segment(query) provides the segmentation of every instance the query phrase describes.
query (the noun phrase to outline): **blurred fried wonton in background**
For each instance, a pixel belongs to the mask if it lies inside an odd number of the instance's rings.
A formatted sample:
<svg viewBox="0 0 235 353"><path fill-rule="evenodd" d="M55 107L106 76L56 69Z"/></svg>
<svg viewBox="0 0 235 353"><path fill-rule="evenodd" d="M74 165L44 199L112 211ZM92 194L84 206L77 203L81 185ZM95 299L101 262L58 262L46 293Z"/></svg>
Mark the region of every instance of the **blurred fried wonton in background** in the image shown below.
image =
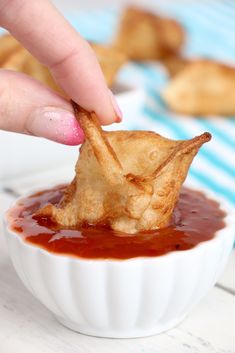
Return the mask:
<svg viewBox="0 0 235 353"><path fill-rule="evenodd" d="M221 63L210 60L197 60L189 64L177 75L170 81L162 93L163 98L172 110L182 113L192 115L235 115L235 68Z"/></svg>
<svg viewBox="0 0 235 353"><path fill-rule="evenodd" d="M190 140L176 141L165 138L153 132L143 131L123 131L103 132L94 113L89 113L76 105L75 110L77 118L84 131L86 139L80 150L80 155L76 167L76 175L73 181L68 187L61 203L58 207L50 204L39 210L36 214L51 217L58 223L64 226L81 226L85 224L106 224L116 231L133 234L142 231L151 230L167 226L169 222L175 205L178 199L181 186L187 175L190 164L201 146L212 138L208 132Z"/></svg>
<svg viewBox="0 0 235 353"><path fill-rule="evenodd" d="M62 94L64 94L57 84L55 82L48 69L44 66L35 58L15 39L9 34L0 37L0 67L6 69L22 72L40 81L54 90ZM91 44L91 45L95 52L104 74L108 86L111 86L114 82L119 69L127 59L125 54L120 50L111 46L96 44Z"/></svg>
<svg viewBox="0 0 235 353"><path fill-rule="evenodd" d="M10 55L18 49L19 49L21 45L20 44L15 38L8 34L1 36L0 37L0 66L4 63L9 56Z"/></svg>
<svg viewBox="0 0 235 353"><path fill-rule="evenodd" d="M94 50L99 62L104 75L108 86L112 86L115 80L117 74L122 65L127 61L127 57L126 54L119 49L114 47L115 46L107 45L103 45L94 43L90 43L93 50Z"/></svg>
<svg viewBox="0 0 235 353"><path fill-rule="evenodd" d="M187 66L191 61L190 59L182 57L182 56L173 54L165 57L161 59L161 61L165 66L170 76L173 77L175 76Z"/></svg>
<svg viewBox="0 0 235 353"><path fill-rule="evenodd" d="M184 31L181 25L177 21L168 18L164 18L138 8L130 7L125 10L125 11L121 20L115 43L115 45L124 51L130 59L138 60L159 59L170 53L178 52L184 41Z"/></svg>

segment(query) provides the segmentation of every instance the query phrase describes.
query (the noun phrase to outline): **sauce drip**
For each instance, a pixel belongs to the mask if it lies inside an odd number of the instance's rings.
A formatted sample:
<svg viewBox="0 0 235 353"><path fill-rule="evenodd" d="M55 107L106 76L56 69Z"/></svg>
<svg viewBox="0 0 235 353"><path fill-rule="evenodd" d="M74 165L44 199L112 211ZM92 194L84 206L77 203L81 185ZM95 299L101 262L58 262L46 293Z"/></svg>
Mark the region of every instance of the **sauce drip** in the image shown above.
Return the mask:
<svg viewBox="0 0 235 353"><path fill-rule="evenodd" d="M10 223L10 228L18 233L27 242L53 253L68 255L76 257L92 259L127 259L137 257L150 257L162 255L174 251L180 251L190 249L202 242L212 239L217 231L224 227L224 221L225 213L219 208L219 204L216 201L208 199L203 193L185 188L182 188L178 202L173 213L171 221L168 227L152 231L145 232L141 232L135 235L129 235L113 231L105 225L93 226L85 226L80 229L74 227L66 228L62 228L49 218L32 216L34 213L49 202L56 205L62 198L65 186L54 187L55 188L41 192L20 200L17 205L11 210L9 215Z"/></svg>

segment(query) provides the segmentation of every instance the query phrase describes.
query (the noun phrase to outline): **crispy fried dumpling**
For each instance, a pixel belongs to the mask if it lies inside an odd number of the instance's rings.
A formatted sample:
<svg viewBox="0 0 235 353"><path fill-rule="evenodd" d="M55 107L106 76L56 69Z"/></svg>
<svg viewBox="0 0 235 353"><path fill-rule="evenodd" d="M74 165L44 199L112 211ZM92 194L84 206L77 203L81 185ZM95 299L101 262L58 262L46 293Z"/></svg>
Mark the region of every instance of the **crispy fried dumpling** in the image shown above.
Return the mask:
<svg viewBox="0 0 235 353"><path fill-rule="evenodd" d="M20 48L20 43L13 37L9 34L5 34L5 35L0 36L0 65L1 65L7 60L10 55L18 49Z"/></svg>
<svg viewBox="0 0 235 353"><path fill-rule="evenodd" d="M7 60L5 60L1 67L4 69L17 71L21 71L22 73L23 69L24 63L26 59L28 53L26 49L25 49L19 44L18 48L17 48L10 54L8 56Z"/></svg>
<svg viewBox="0 0 235 353"><path fill-rule="evenodd" d="M161 59L161 63L165 66L171 78L175 76L185 68L191 61L192 60L182 57L181 55L171 54Z"/></svg>
<svg viewBox="0 0 235 353"><path fill-rule="evenodd" d="M235 115L235 68L210 60L197 60L189 64L177 75L172 79L163 91L162 96L171 109L177 112L194 115Z"/></svg>
<svg viewBox="0 0 235 353"><path fill-rule="evenodd" d="M64 94L52 77L48 68L44 66L25 49L15 38L10 35L5 35L0 38L0 64L3 69L13 70L25 73L34 78L40 81L54 90L64 95ZM106 80L108 86L112 85L119 69L127 60L126 54L119 49L113 46L90 43L96 55Z"/></svg>
<svg viewBox="0 0 235 353"><path fill-rule="evenodd" d="M127 57L126 54L119 49L113 46L108 45L104 45L93 43L91 43L92 49L94 50L99 62L105 78L108 86L110 87L114 83L117 73L123 64L127 61Z"/></svg>
<svg viewBox="0 0 235 353"><path fill-rule="evenodd" d="M84 224L107 224L114 230L132 234L140 231L156 229L166 226L169 222L176 202L178 198L181 185L185 179L190 165L192 161L202 144L210 140L210 134L206 133L187 141L176 141L165 138L153 132L143 131L125 131L103 132L94 113L88 113L80 108L76 108L76 114L86 136L86 140L80 150L80 155L76 167L76 175L73 181L68 187L61 204L57 207L50 204L39 210L38 214L52 217L55 221L64 226L80 226Z"/></svg>
<svg viewBox="0 0 235 353"><path fill-rule="evenodd" d="M2 69L12 70L25 73L34 78L38 80L52 89L62 94L63 94L62 90L59 87L55 82L50 73L47 67L44 66L35 58L24 48L19 44L19 47L15 51L11 53L6 61L2 65Z"/></svg>
<svg viewBox="0 0 235 353"><path fill-rule="evenodd" d="M140 9L132 7L130 7L125 10L121 21L115 42L115 45L124 51L130 59L139 60L145 60L158 59L164 57L165 55L179 51L184 41L184 32L182 26L176 21L172 19L160 17L156 15Z"/></svg>

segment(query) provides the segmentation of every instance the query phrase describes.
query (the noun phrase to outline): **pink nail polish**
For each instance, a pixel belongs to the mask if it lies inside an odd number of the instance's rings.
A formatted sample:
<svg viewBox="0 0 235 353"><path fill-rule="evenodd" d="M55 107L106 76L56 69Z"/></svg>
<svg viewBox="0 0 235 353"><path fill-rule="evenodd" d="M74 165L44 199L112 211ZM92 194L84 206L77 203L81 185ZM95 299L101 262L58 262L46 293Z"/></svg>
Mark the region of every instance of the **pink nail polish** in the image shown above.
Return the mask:
<svg viewBox="0 0 235 353"><path fill-rule="evenodd" d="M109 90L109 92L113 108L116 115L116 122L119 123L122 121L123 115L123 114L116 100L116 99L111 90Z"/></svg>
<svg viewBox="0 0 235 353"><path fill-rule="evenodd" d="M118 115L116 118L116 123L121 123L122 121L122 117L121 119Z"/></svg>
<svg viewBox="0 0 235 353"><path fill-rule="evenodd" d="M84 134L74 115L70 112L62 109L51 107L48 107L36 110L28 121L26 129L32 134L52 140L63 144L70 145L77 145L81 143L84 139Z"/></svg>

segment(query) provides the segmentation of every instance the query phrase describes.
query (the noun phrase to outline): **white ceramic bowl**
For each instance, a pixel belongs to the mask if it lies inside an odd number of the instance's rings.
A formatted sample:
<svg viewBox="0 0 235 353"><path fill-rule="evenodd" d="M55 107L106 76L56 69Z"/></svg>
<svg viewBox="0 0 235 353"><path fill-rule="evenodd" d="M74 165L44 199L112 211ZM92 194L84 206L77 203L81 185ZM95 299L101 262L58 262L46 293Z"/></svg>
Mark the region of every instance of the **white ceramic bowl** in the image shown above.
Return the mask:
<svg viewBox="0 0 235 353"><path fill-rule="evenodd" d="M29 291L45 305L62 324L74 330L85 334L104 337L122 338L141 337L159 333L169 329L181 322L195 304L199 302L215 283L224 268L233 244L235 231L234 222L230 207L221 201L221 208L225 210L228 215L225 220L226 226L216 234L214 239L201 243L193 249L169 253L165 255L153 258L137 258L125 260L91 260L50 253L26 242L18 235L7 227L6 237L14 266L19 276Z"/></svg>

